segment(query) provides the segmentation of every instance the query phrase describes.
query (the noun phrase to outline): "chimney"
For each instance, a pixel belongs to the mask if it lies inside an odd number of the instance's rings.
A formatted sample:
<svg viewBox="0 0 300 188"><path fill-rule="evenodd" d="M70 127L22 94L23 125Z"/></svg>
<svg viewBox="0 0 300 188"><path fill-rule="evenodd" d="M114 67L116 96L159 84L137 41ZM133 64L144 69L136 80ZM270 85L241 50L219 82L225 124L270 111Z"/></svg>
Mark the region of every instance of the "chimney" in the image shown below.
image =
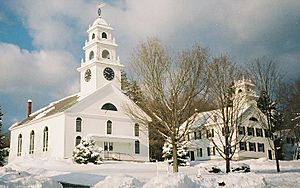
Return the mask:
<svg viewBox="0 0 300 188"><path fill-rule="evenodd" d="M27 106L27 117L29 117L30 113L31 115L32 109L32 102L29 98Z"/></svg>

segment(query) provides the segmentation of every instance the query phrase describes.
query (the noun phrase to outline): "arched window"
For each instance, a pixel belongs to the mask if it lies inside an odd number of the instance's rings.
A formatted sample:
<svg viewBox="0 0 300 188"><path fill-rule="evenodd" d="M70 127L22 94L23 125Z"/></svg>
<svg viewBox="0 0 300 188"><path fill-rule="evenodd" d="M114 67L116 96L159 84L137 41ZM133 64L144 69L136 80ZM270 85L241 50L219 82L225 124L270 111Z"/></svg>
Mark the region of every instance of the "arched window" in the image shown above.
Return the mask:
<svg viewBox="0 0 300 188"><path fill-rule="evenodd" d="M102 58L106 59L110 59L110 55L108 50L103 50L102 53Z"/></svg>
<svg viewBox="0 0 300 188"><path fill-rule="evenodd" d="M77 119L76 117L76 132L81 132L82 120L79 116Z"/></svg>
<svg viewBox="0 0 300 188"><path fill-rule="evenodd" d="M139 124L136 123L134 127L134 130L135 136L139 136Z"/></svg>
<svg viewBox="0 0 300 188"><path fill-rule="evenodd" d="M239 88L238 93L241 93L242 91L242 89L240 89Z"/></svg>
<svg viewBox="0 0 300 188"><path fill-rule="evenodd" d="M108 120L107 123L107 134L112 134L112 121Z"/></svg>
<svg viewBox="0 0 300 188"><path fill-rule="evenodd" d="M30 134L30 143L29 150L29 154L33 154L34 152L34 137L35 135L33 129Z"/></svg>
<svg viewBox="0 0 300 188"><path fill-rule="evenodd" d="M137 139L135 142L135 154L140 154L140 143Z"/></svg>
<svg viewBox="0 0 300 188"><path fill-rule="evenodd" d="M90 60L94 58L94 52L92 50L89 54L89 60Z"/></svg>
<svg viewBox="0 0 300 188"><path fill-rule="evenodd" d="M48 151L48 127L45 127L43 133L43 151Z"/></svg>
<svg viewBox="0 0 300 188"><path fill-rule="evenodd" d="M95 33L92 34L92 39L96 38L95 37Z"/></svg>
<svg viewBox="0 0 300 188"><path fill-rule="evenodd" d="M22 150L22 134L19 134L18 139L17 155L17 156L21 156Z"/></svg>
<svg viewBox="0 0 300 188"><path fill-rule="evenodd" d="M104 31L102 34L102 38L103 38L107 39L107 35Z"/></svg>
<svg viewBox="0 0 300 188"><path fill-rule="evenodd" d="M114 105L110 103L108 103L104 104L101 108L103 110L117 111L117 109Z"/></svg>
<svg viewBox="0 0 300 188"><path fill-rule="evenodd" d="M258 119L254 117L249 118L250 121L253 121L258 122Z"/></svg>
<svg viewBox="0 0 300 188"><path fill-rule="evenodd" d="M79 145L81 141L81 138L82 137L78 136L76 137L75 146Z"/></svg>

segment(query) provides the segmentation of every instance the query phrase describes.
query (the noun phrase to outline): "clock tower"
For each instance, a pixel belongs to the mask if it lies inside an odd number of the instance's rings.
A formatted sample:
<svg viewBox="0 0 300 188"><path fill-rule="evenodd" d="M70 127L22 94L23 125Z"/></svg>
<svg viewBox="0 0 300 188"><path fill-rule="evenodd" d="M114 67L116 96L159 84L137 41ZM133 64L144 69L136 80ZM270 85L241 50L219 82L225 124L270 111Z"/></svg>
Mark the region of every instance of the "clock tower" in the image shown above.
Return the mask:
<svg viewBox="0 0 300 188"><path fill-rule="evenodd" d="M80 73L80 96L86 96L92 93L98 89L109 83L113 84L117 88L121 89L121 70L124 66L120 62L119 58L116 54L117 45L112 35L113 28L102 18L101 12L102 4L98 6L98 16L91 26L87 29L88 37L83 48L84 52L84 58L81 62L81 66L77 69Z"/></svg>

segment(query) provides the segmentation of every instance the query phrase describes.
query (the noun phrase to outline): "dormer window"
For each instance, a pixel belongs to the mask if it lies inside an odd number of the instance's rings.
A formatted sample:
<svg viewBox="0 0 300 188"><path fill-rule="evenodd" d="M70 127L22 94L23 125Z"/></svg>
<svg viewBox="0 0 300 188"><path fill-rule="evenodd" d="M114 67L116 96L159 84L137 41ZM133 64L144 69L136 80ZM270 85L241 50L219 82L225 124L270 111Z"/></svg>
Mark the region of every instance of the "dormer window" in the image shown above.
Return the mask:
<svg viewBox="0 0 300 188"><path fill-rule="evenodd" d="M102 53L102 58L106 59L110 59L110 55L108 50L103 50Z"/></svg>
<svg viewBox="0 0 300 188"><path fill-rule="evenodd" d="M95 37L95 33L92 34L92 39L96 38Z"/></svg>
<svg viewBox="0 0 300 188"><path fill-rule="evenodd" d="M118 111L116 107L112 104L111 103L107 103L105 104L100 108L103 110L117 111Z"/></svg>
<svg viewBox="0 0 300 188"><path fill-rule="evenodd" d="M90 60L94 58L94 52L92 50L89 54L89 60Z"/></svg>
<svg viewBox="0 0 300 188"><path fill-rule="evenodd" d="M104 31L102 34L102 38L107 39L107 35Z"/></svg>
<svg viewBox="0 0 300 188"><path fill-rule="evenodd" d="M254 117L249 118L250 121L253 121L258 122L258 119Z"/></svg>

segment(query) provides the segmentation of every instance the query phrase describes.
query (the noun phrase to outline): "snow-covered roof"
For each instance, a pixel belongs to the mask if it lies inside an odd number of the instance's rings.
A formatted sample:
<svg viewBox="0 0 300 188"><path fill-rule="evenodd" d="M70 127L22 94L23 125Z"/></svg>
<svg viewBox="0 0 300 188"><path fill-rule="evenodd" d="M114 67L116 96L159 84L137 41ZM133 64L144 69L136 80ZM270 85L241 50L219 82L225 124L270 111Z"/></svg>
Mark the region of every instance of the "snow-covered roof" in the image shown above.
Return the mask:
<svg viewBox="0 0 300 188"><path fill-rule="evenodd" d="M221 123L222 121L221 109L218 109L214 110L198 113L195 118L194 122L191 128L197 128L200 126L205 126L210 125L216 123ZM241 116L243 114L251 107L253 107L253 105L246 104L238 110L238 114L236 116L237 118Z"/></svg>
<svg viewBox="0 0 300 188"><path fill-rule="evenodd" d="M20 122L14 124L9 128L11 129L22 125L27 124L33 121L41 119L64 111L68 109L74 105L78 102L79 96L78 94L75 94L51 103L47 106L36 111L29 115L30 116Z"/></svg>

